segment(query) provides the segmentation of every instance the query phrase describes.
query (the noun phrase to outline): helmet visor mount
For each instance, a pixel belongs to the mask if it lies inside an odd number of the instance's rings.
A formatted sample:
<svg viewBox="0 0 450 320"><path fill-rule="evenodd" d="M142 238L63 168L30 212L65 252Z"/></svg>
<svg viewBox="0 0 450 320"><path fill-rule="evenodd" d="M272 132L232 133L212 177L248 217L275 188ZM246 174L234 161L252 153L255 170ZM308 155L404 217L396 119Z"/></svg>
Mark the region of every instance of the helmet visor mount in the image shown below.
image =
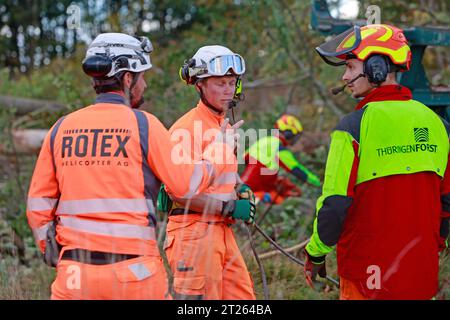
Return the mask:
<svg viewBox="0 0 450 320"><path fill-rule="evenodd" d="M346 61L344 60L349 56L353 56L352 51L356 49L360 44L362 39L361 34L360 26L356 25L342 33L330 40L315 48L319 54L322 59L328 64L334 66L338 66L345 65Z"/></svg>
<svg viewBox="0 0 450 320"><path fill-rule="evenodd" d="M141 48L144 53L150 54L153 50L153 46L151 42L148 37L142 36L136 38L141 42Z"/></svg>

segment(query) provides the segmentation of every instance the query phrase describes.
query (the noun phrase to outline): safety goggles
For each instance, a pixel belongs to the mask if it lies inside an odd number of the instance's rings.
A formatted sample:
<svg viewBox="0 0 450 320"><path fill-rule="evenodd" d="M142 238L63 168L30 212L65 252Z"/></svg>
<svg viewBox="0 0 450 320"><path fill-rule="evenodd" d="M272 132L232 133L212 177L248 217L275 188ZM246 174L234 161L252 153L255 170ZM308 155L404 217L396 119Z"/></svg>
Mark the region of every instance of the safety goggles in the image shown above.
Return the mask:
<svg viewBox="0 0 450 320"><path fill-rule="evenodd" d="M227 55L219 56L215 57L205 64L190 69L190 76L198 76L206 74L212 76L222 76L226 75L231 68L235 75L241 75L245 73L245 62L243 58L237 54L233 55Z"/></svg>
<svg viewBox="0 0 450 320"><path fill-rule="evenodd" d="M212 75L222 76L226 74L231 68L236 75L242 75L245 71L245 63L243 58L237 54L232 55L228 55L220 56L214 58L210 60L207 64L208 73Z"/></svg>
<svg viewBox="0 0 450 320"><path fill-rule="evenodd" d="M362 37L361 34L360 26L356 25L355 26L338 35L332 39L324 43L318 47L316 47L316 50L324 61L329 64L334 66L338 66L346 64L345 58L352 55L352 51L356 49L360 45Z"/></svg>

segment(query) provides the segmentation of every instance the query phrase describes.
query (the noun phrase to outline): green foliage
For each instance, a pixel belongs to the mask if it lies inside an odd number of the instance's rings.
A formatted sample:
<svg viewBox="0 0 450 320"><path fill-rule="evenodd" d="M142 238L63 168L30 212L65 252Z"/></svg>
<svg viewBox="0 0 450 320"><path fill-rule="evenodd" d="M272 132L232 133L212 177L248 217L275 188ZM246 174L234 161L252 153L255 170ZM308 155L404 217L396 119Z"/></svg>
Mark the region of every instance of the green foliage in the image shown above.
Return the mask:
<svg viewBox="0 0 450 320"><path fill-rule="evenodd" d="M11 257L2 257L0 254L0 300L6 300L24 300L37 299L42 300L50 298L50 286L55 276L54 269L49 268L39 260L32 260L28 266L19 263L18 259Z"/></svg>

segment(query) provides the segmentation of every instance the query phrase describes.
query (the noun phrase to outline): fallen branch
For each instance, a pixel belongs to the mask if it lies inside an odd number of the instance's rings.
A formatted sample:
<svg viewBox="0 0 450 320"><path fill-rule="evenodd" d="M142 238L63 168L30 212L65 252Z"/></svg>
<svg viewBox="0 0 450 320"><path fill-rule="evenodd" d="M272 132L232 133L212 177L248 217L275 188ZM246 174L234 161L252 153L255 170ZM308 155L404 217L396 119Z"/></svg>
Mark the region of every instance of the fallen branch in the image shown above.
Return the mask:
<svg viewBox="0 0 450 320"><path fill-rule="evenodd" d="M298 244L293 246L289 248L285 249L285 251L291 253L302 249L309 243L310 239L308 239ZM262 254L259 255L259 258L262 259L270 258L281 253L279 250L275 250Z"/></svg>
<svg viewBox="0 0 450 320"><path fill-rule="evenodd" d="M3 143L5 142L0 142L0 152L5 153L14 153L14 151L18 154L37 154L40 150L44 139L49 129L18 129L12 131L12 137L15 149L16 150L11 150Z"/></svg>

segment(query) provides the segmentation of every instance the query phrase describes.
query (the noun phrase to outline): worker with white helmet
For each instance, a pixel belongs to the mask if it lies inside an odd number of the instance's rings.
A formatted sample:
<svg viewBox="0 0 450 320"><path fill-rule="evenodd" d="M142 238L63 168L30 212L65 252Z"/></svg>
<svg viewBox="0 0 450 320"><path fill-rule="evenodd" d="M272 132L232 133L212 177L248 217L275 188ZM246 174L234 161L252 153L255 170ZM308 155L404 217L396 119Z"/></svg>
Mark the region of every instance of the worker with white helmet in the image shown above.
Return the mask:
<svg viewBox="0 0 450 320"><path fill-rule="evenodd" d="M236 243L231 226L238 218L250 224L254 222L255 208L254 197L250 189L245 186L235 189L238 183L237 164L235 155L232 167L221 175L213 185L204 192L188 200L174 194L170 186L166 186L166 190L170 196L172 203L167 209L169 216L165 249L174 277L173 288L174 299L255 299L253 284L240 251ZM241 95L241 78L245 71L245 62L241 56L222 46L213 45L201 47L192 58L181 67L180 76L186 84L195 86L200 98L198 104L178 120L171 128L172 137L181 137L178 132L187 131L192 140L186 142L192 147L191 155L195 160L208 147L214 137L205 133L217 131L223 123L226 112L237 104Z"/></svg>
<svg viewBox="0 0 450 320"><path fill-rule="evenodd" d="M48 265L57 266L57 276L52 285L52 299L163 299L168 297L168 281L156 240L156 199L162 180L177 197L189 198L207 188L222 171L229 171L232 165L214 163L207 153L194 163L175 163L169 160L173 147L169 133L157 118L148 113L136 110L140 106L146 85L143 73L152 67L150 56L152 49L151 42L146 37L136 38L125 34L107 33L98 35L89 47L83 65L84 72L92 77L97 97L94 104L69 114L59 119L46 137L37 162L30 186L27 204L27 217L37 243ZM211 151L220 152L231 151L235 148L234 139L225 139L226 145L219 138L211 146Z"/></svg>

